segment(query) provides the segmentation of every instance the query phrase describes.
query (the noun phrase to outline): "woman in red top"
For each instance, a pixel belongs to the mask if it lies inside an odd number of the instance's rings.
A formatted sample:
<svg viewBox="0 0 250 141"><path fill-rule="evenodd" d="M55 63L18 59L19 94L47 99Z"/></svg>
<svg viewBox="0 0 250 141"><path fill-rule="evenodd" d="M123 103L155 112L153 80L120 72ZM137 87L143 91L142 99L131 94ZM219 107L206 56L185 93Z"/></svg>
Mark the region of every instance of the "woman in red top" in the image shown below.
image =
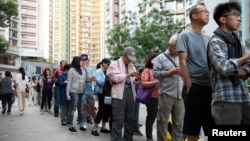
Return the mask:
<svg viewBox="0 0 250 141"><path fill-rule="evenodd" d="M141 78L142 85L144 88L153 87L154 87L153 91L151 95L151 97L149 101L146 105L147 109L146 126L146 133L147 141L149 141L153 140L152 132L153 130L153 125L155 121L157 115L158 99L158 80L156 80L153 76L153 65L152 60L159 54L155 53L151 53L148 58L145 64L145 68L142 73Z"/></svg>

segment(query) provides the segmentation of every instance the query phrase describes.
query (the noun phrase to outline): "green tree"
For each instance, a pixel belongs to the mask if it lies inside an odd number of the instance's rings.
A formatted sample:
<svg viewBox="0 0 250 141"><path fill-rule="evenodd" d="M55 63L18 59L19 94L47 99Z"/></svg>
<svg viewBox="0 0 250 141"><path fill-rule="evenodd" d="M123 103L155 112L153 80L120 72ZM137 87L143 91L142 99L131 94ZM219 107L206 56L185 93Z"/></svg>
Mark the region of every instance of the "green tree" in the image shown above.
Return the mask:
<svg viewBox="0 0 250 141"><path fill-rule="evenodd" d="M7 50L9 46L9 42L5 40L5 38L1 36L0 37L0 53L3 53L7 51L5 50Z"/></svg>
<svg viewBox="0 0 250 141"><path fill-rule="evenodd" d="M117 25L112 29L108 35L108 39L106 41L108 44L108 51L111 56L120 56L124 48L128 46L134 47L137 53L137 60L144 61L148 56L152 52L162 52L166 50L167 44L170 37L175 33L181 30L183 26L182 21L174 22L171 18L171 13L163 9L163 7L157 8L153 8L154 1L145 1L139 5L139 11L133 12L129 11L123 22ZM142 14L146 12L148 14ZM145 15L141 17L140 15Z"/></svg>
<svg viewBox="0 0 250 141"><path fill-rule="evenodd" d="M0 0L0 27L9 27L11 19L13 16L17 16L18 14L17 4L13 1L11 0L7 0L5 3L5 0ZM6 39L2 37L0 37L0 53L3 53L8 49L9 45L8 41L4 40Z"/></svg>
<svg viewBox="0 0 250 141"><path fill-rule="evenodd" d="M13 16L17 16L18 14L17 4L12 0L8 0L5 2L4 0L0 0L0 27L8 27L10 23L10 21Z"/></svg>

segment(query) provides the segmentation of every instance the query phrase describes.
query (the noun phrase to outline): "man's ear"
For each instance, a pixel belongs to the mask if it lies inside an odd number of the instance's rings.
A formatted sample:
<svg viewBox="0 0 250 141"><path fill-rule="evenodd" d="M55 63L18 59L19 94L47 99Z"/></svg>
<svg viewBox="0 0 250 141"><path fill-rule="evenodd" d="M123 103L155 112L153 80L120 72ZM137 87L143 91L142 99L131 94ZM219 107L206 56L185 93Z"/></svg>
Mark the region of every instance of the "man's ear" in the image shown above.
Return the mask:
<svg viewBox="0 0 250 141"><path fill-rule="evenodd" d="M220 17L219 20L221 24L225 24L227 21L226 17Z"/></svg>

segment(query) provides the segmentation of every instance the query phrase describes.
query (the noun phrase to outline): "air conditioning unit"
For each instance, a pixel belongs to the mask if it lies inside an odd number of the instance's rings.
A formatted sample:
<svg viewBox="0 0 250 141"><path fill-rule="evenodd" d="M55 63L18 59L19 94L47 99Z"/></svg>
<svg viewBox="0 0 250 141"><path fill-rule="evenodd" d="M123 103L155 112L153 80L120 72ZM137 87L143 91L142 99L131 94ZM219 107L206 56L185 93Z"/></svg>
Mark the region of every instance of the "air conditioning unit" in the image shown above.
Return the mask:
<svg viewBox="0 0 250 141"><path fill-rule="evenodd" d="M114 12L114 15L118 17L119 15L119 13L118 12Z"/></svg>
<svg viewBox="0 0 250 141"><path fill-rule="evenodd" d="M114 3L117 4L119 3L119 0L114 0Z"/></svg>

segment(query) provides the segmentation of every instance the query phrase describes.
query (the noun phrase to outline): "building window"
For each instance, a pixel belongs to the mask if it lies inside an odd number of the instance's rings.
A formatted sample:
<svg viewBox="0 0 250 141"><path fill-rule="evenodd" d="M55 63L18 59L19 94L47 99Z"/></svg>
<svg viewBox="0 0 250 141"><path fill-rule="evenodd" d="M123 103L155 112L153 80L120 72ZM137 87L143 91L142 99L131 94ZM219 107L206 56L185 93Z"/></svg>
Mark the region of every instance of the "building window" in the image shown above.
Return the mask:
<svg viewBox="0 0 250 141"><path fill-rule="evenodd" d="M26 21L27 19L27 17L22 17L22 21Z"/></svg>
<svg viewBox="0 0 250 141"><path fill-rule="evenodd" d="M12 37L18 38L17 37L17 32L15 31L12 32Z"/></svg>
<svg viewBox="0 0 250 141"><path fill-rule="evenodd" d="M26 39L26 34L23 34L21 35L23 39Z"/></svg>
<svg viewBox="0 0 250 141"><path fill-rule="evenodd" d="M166 10L174 10L178 7L176 5L176 1L171 1L173 2L167 2L166 5Z"/></svg>
<svg viewBox="0 0 250 141"><path fill-rule="evenodd" d="M26 24L22 24L22 29L26 29Z"/></svg>

